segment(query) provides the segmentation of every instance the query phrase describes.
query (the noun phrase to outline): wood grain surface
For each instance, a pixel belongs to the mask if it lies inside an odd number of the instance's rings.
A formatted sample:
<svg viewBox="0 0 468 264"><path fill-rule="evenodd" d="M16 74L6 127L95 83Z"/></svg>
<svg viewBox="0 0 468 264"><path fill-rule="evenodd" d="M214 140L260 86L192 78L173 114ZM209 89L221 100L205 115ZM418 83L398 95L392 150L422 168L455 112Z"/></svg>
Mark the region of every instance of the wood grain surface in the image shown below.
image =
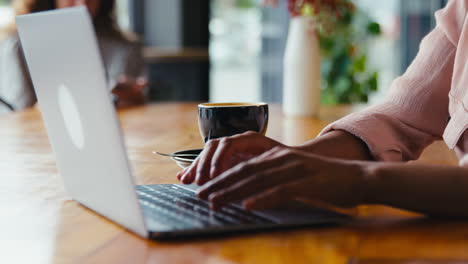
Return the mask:
<svg viewBox="0 0 468 264"><path fill-rule="evenodd" d="M225 236L169 242L154 242L143 239L133 234L77 204L67 194L58 173L39 110L31 110L0 116L0 263L380 263L384 264L405 263L468 263L468 221L428 219L419 215L381 206L362 206L355 209L355 220L346 225L322 228L309 228ZM171 152L184 149L201 148L203 144L197 128L196 103L158 104L124 110L119 113L137 184L176 183L175 174L179 169L169 158L152 156L151 151ZM305 118L291 119L282 117L279 106L271 106L270 123L267 135L287 144L299 144L314 137L328 123L350 110L345 107L324 108L320 119ZM419 162L457 165L456 156L441 142L437 142L428 148Z"/></svg>

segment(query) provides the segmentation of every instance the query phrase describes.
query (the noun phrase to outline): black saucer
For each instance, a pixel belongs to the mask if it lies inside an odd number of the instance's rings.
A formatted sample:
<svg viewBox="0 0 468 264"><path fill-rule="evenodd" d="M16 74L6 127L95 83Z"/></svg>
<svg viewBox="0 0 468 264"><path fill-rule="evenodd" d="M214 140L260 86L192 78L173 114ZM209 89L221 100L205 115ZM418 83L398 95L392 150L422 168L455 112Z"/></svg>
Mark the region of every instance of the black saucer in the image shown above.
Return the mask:
<svg viewBox="0 0 468 264"><path fill-rule="evenodd" d="M197 157L172 157L171 159L175 161L181 168L185 168L191 165L192 163L196 158ZM192 154L199 155L202 151L204 149L193 149L191 150L186 150L178 151L171 154L177 155L182 154Z"/></svg>

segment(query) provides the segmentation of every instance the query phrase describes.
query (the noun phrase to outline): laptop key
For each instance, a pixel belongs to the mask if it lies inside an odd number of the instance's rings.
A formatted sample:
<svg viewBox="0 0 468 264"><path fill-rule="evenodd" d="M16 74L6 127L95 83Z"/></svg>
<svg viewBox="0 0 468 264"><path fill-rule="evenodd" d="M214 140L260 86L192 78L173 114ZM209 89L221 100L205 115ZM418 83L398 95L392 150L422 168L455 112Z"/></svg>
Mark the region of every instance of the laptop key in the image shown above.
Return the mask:
<svg viewBox="0 0 468 264"><path fill-rule="evenodd" d="M209 203L196 197L194 193L174 185L139 185L136 189L146 215L150 216L153 220L177 228L185 228L189 227L194 228L233 225L240 225L266 223L272 223L272 221L252 213L233 206L229 205L219 211L214 211L209 208Z"/></svg>
<svg viewBox="0 0 468 264"><path fill-rule="evenodd" d="M159 197L145 195L140 193L140 199L150 202L157 212L154 215L156 221L161 213L166 214L169 212L172 214L172 218L186 225L191 225L194 221L197 226L213 226L222 225L227 223L224 219L219 217L215 215L208 216L205 214L203 209L197 208L199 210L195 210L195 207L186 202L181 199L176 199L176 202L172 199L164 199L164 195ZM163 211L158 207L163 207L164 209Z"/></svg>
<svg viewBox="0 0 468 264"><path fill-rule="evenodd" d="M241 220L246 223L256 223L263 222L270 223L272 222L268 219L247 211L237 207L233 205L227 205L220 210L225 215L231 216L237 219L238 221ZM195 196L193 192L190 191L183 188L172 185L166 186L168 185L162 185L165 190L170 193L183 195L192 202L209 208L209 203L200 199ZM162 193L161 191L157 191L158 195ZM154 185L159 186L160 185Z"/></svg>
<svg viewBox="0 0 468 264"><path fill-rule="evenodd" d="M147 197L140 197L140 203L142 204L143 212L145 215L150 217L154 219L163 224L173 227L182 229L188 226L192 227L192 228L205 226L205 223L187 215L180 212L174 212L173 208L163 203L159 203L152 200Z"/></svg>

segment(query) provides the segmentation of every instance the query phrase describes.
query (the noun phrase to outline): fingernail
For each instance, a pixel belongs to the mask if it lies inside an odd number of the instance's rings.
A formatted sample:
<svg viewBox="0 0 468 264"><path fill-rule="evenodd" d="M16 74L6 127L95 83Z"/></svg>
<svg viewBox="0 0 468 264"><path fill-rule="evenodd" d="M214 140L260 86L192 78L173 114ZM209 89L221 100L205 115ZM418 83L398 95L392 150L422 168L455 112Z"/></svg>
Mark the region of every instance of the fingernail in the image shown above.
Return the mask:
<svg viewBox="0 0 468 264"><path fill-rule="evenodd" d="M210 202L214 202L216 195L214 193L210 193L212 194L208 195L208 199Z"/></svg>
<svg viewBox="0 0 468 264"><path fill-rule="evenodd" d="M251 210L254 209L255 205L255 202L250 200L245 200L247 201L243 201L242 204L243 208L247 210Z"/></svg>
<svg viewBox="0 0 468 264"><path fill-rule="evenodd" d="M178 178L179 179L187 173L188 169L186 168L178 172L177 176Z"/></svg>

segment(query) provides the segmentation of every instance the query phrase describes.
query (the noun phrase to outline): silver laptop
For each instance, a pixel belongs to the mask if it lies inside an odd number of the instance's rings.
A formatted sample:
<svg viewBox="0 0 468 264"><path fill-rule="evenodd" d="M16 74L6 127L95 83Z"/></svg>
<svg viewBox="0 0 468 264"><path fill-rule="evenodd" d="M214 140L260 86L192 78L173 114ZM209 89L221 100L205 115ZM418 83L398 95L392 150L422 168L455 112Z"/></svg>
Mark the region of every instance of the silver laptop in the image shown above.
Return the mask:
<svg viewBox="0 0 468 264"><path fill-rule="evenodd" d="M94 32L92 21L85 7L76 7L21 16L16 19L22 45L52 147L56 156L58 168L68 192L78 202L105 217L144 237L157 239L243 231L314 225L332 224L346 221L347 217L340 214L298 206L294 209L247 212L234 203L218 211L211 211L206 201L197 198L192 186L165 184L135 186L127 156L119 124L107 85L104 69Z"/></svg>

